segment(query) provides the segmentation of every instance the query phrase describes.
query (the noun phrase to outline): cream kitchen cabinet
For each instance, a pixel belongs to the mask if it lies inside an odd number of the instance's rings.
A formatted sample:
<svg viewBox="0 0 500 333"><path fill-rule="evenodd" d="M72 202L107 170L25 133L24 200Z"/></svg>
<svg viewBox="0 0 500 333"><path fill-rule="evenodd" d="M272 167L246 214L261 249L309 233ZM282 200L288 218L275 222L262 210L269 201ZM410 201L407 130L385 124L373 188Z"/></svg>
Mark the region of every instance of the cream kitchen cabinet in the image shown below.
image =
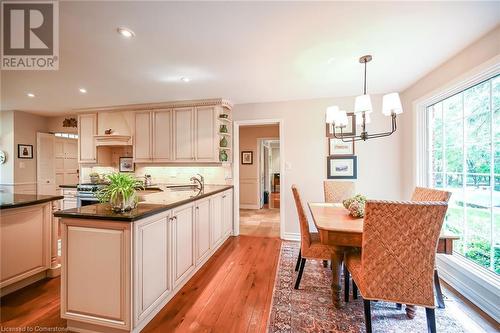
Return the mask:
<svg viewBox="0 0 500 333"><path fill-rule="evenodd" d="M158 162L169 162L173 160L172 151L172 110L160 110L152 112L153 120L153 135L152 139L153 151L153 161Z"/></svg>
<svg viewBox="0 0 500 333"><path fill-rule="evenodd" d="M185 280L195 268L194 244L195 232L194 234L195 226L193 213L194 209L194 204L192 203L173 209L172 212L171 223L172 229L173 261L173 284L174 288Z"/></svg>
<svg viewBox="0 0 500 333"><path fill-rule="evenodd" d="M196 202L195 207L195 235L196 247L195 251L196 255L196 263L198 264L204 260L210 253L211 246L210 239L210 233L211 221L210 210L211 212L210 198L206 198Z"/></svg>
<svg viewBox="0 0 500 333"><path fill-rule="evenodd" d="M135 118L134 145L133 153L134 161L137 163L152 162L152 133L153 135L152 113L149 111L141 111L134 114Z"/></svg>
<svg viewBox="0 0 500 333"><path fill-rule="evenodd" d="M222 239L222 236L223 202L222 194L218 194L211 197L211 211L212 209L211 216L211 243L212 247L216 247Z"/></svg>
<svg viewBox="0 0 500 333"><path fill-rule="evenodd" d="M233 200L232 189L227 191L223 192L222 199L222 218L223 222L222 223L223 237L229 236L232 232L233 228Z"/></svg>
<svg viewBox="0 0 500 333"><path fill-rule="evenodd" d="M194 108L190 107L185 108L177 108L173 110L174 120L174 153L175 161L180 162L191 162L195 160L194 135Z"/></svg>
<svg viewBox="0 0 500 333"><path fill-rule="evenodd" d="M195 110L195 127L194 131L195 133L194 138L195 156L195 160L199 162L218 162L219 159L218 154L218 131L216 118L217 118L216 107L197 107Z"/></svg>
<svg viewBox="0 0 500 333"><path fill-rule="evenodd" d="M78 116L78 159L79 163L97 163L97 159L96 146L94 141L94 137L97 133L97 116L96 112L91 114L83 114Z"/></svg>

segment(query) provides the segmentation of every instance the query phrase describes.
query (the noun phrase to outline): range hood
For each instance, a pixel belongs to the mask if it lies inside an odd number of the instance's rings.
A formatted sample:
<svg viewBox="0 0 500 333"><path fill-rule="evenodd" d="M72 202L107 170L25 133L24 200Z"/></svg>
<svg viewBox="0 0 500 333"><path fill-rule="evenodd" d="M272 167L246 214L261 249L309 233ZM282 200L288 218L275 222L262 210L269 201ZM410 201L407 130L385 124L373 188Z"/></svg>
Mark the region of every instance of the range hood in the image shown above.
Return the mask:
<svg viewBox="0 0 500 333"><path fill-rule="evenodd" d="M132 144L132 140L131 136L123 135L115 135L112 134L108 135L95 135L94 137L96 146L131 146Z"/></svg>

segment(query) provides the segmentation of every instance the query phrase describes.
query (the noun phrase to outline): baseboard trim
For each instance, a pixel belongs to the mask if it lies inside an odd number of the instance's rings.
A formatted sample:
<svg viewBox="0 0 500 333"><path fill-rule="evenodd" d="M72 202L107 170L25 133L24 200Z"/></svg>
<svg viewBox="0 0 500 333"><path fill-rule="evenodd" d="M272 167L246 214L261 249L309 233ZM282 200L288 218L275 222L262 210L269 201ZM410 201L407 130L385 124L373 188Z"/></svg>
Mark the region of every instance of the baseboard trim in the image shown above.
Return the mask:
<svg viewBox="0 0 500 333"><path fill-rule="evenodd" d="M293 241L300 241L301 237L300 238L300 233L296 233L284 232L283 235L282 239L284 240Z"/></svg>
<svg viewBox="0 0 500 333"><path fill-rule="evenodd" d="M498 322L500 319L500 312L496 303L500 295L500 290L498 284L479 274L469 267L471 264L466 262L466 259L459 258L455 256L438 255L436 259L440 278L442 279L471 302L477 306L491 317Z"/></svg>
<svg viewBox="0 0 500 333"><path fill-rule="evenodd" d="M255 204L251 205L253 204L240 204L240 209L260 209L261 207L259 205Z"/></svg>

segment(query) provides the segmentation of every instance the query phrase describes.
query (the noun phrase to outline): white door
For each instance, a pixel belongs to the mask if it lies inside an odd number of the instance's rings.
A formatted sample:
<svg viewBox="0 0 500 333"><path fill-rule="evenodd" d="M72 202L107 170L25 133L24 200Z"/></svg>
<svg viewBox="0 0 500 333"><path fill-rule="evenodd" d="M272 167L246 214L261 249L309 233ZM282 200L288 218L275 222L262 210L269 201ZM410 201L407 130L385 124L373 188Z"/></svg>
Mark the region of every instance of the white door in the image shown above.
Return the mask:
<svg viewBox="0 0 500 333"><path fill-rule="evenodd" d="M206 198L196 202L195 211L195 220L196 224L195 228L196 236L196 257L197 263L201 262L210 252L211 245L210 242L210 198Z"/></svg>
<svg viewBox="0 0 500 333"><path fill-rule="evenodd" d="M150 162L152 155L151 143L152 139L152 131L151 112L148 111L144 112L136 112L135 115L134 147L134 162Z"/></svg>
<svg viewBox="0 0 500 333"><path fill-rule="evenodd" d="M181 283L184 278L189 275L195 266L194 251L194 222L193 213L194 207L193 203L188 205L182 206L173 210L172 215L172 238L171 238L173 245L173 265L174 287Z"/></svg>
<svg viewBox="0 0 500 333"><path fill-rule="evenodd" d="M225 192L222 196L223 216L223 234L224 238L232 233L233 227L233 201L232 190L230 190Z"/></svg>
<svg viewBox="0 0 500 333"><path fill-rule="evenodd" d="M39 194L56 195L55 157L55 137L53 134L43 133L37 133L37 193Z"/></svg>
<svg viewBox="0 0 500 333"><path fill-rule="evenodd" d="M221 193L212 197L211 201L212 205L212 219L211 223L212 229L211 235L212 233L212 248L215 248L222 239L222 232L223 207L222 209L223 203L223 199Z"/></svg>
<svg viewBox="0 0 500 333"><path fill-rule="evenodd" d="M174 145L175 161L193 161L195 157L194 154L194 113L193 108L179 108L174 110Z"/></svg>
<svg viewBox="0 0 500 333"><path fill-rule="evenodd" d="M57 186L63 184L75 184L79 183L78 176L77 143L77 140L68 138L55 137L55 161L56 183Z"/></svg>
<svg viewBox="0 0 500 333"><path fill-rule="evenodd" d="M196 159L197 161L212 162L218 162L217 147L217 138L218 140L215 118L215 107L202 107L196 109L195 130L195 141ZM230 140L229 136L227 139Z"/></svg>
<svg viewBox="0 0 500 333"><path fill-rule="evenodd" d="M172 110L162 110L153 112L153 125L154 129L153 136L153 160L160 162L167 162L172 160Z"/></svg>

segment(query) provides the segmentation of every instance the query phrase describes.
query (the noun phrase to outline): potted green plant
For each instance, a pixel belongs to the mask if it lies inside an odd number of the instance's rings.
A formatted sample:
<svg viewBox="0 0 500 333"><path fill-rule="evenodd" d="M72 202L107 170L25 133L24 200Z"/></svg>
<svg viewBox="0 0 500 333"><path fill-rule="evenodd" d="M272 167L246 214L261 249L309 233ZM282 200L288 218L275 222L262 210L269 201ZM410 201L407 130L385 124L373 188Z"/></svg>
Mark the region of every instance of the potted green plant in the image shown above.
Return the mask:
<svg viewBox="0 0 500 333"><path fill-rule="evenodd" d="M113 211L120 212L128 211L136 207L138 200L136 193L136 189L141 189L143 186L142 182L136 179L134 175L123 173L113 173L106 176L109 185L103 188L96 193L97 198L99 199L101 203L109 203Z"/></svg>

